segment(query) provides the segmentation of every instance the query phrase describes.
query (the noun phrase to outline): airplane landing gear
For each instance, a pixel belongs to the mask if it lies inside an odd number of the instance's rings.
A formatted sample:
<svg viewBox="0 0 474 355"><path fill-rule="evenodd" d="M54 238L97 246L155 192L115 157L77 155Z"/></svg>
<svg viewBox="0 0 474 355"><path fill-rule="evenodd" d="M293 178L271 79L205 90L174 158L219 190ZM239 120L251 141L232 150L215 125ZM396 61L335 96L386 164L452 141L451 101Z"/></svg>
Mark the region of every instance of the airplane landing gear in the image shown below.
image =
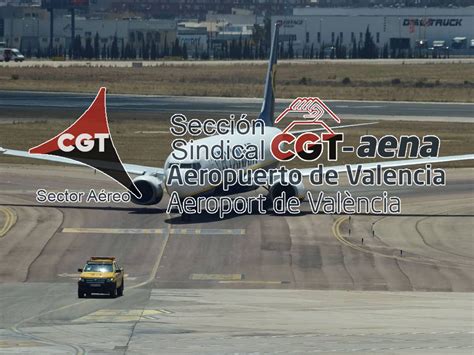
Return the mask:
<svg viewBox="0 0 474 355"><path fill-rule="evenodd" d="M191 220L192 215L191 214L183 213L181 216L181 220L184 222L188 221L192 221Z"/></svg>

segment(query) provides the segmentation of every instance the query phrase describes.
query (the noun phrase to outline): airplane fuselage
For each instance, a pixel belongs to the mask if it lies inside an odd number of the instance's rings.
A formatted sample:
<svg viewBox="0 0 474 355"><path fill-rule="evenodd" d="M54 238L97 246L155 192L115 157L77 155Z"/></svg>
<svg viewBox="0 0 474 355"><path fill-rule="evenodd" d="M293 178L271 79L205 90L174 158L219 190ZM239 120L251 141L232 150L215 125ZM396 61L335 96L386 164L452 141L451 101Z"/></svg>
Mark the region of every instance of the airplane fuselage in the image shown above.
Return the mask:
<svg viewBox="0 0 474 355"><path fill-rule="evenodd" d="M272 138L282 131L278 128L274 127L265 127L264 132L255 134L228 134L212 136L191 141L171 153L166 160L165 165L165 182L167 181L173 165L179 166L179 174L185 174L187 169L217 169L221 171L225 169L246 170L251 169L275 167L279 165L279 161L274 158L270 150ZM228 194L232 194L242 190L238 186L228 191L221 191L218 186L211 185L208 180L201 186L197 186L181 185L175 182L164 185L168 193L177 192L180 197L194 196L211 193ZM236 149L238 155L245 155L239 150L245 150L245 147L257 147L259 151L257 156L251 158L245 157L239 159L227 156L228 149ZM223 147L225 151L222 155L223 159L212 159L203 152L209 152L212 147L217 147L217 151Z"/></svg>

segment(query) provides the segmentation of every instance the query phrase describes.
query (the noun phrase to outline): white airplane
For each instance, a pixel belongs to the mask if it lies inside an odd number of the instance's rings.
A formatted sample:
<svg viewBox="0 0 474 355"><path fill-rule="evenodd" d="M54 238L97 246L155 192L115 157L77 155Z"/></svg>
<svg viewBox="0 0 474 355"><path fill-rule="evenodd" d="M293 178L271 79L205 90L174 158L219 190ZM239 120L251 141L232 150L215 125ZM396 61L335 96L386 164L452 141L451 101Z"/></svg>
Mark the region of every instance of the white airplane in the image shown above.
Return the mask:
<svg viewBox="0 0 474 355"><path fill-rule="evenodd" d="M266 78L263 104L258 118L265 123L264 135L240 134L231 134L217 135L195 140L194 142L186 144L184 149L191 150L194 145L206 145L211 147L222 140L228 140L231 146L236 145L256 144L263 139L265 152L263 160L254 160L243 163L234 161L220 161L205 159L198 159L176 160L174 150L166 160L164 168L153 167L130 164L122 164L128 174L137 175L132 181L141 193L141 197L132 196L132 201L139 205L156 205L162 200L165 189L169 195L176 190L180 198L189 196L234 194L240 192L254 190L257 186L251 188L238 186L230 191L225 191L209 184L205 186L190 186L174 184L168 185L164 183L173 165L178 166L180 174L184 174L187 169L218 169L222 170L226 168L243 169L251 169L277 167L280 163L270 152L270 146L273 137L282 131L278 128L273 126L274 120L274 67L277 61L277 54L279 25L276 25L272 39L271 50ZM392 168L410 166L423 164L470 160L474 159L474 154L428 158L387 161L377 163L357 164L350 167L354 170L359 166L364 170L369 169L375 169L378 165L382 168ZM60 163L85 166L85 164L64 157L38 154L30 154L25 151L0 148L0 154L51 161ZM302 183L296 186L281 184L277 182L271 186L267 186L269 201L285 192L287 197L295 196L303 199L307 191ZM346 164L339 166L328 166L323 169L323 173L329 169L339 172L347 172ZM291 132L296 135L306 132L324 130L324 128L318 128ZM300 169L303 176L309 176L313 168ZM336 126L337 129L365 125L368 123L342 126Z"/></svg>

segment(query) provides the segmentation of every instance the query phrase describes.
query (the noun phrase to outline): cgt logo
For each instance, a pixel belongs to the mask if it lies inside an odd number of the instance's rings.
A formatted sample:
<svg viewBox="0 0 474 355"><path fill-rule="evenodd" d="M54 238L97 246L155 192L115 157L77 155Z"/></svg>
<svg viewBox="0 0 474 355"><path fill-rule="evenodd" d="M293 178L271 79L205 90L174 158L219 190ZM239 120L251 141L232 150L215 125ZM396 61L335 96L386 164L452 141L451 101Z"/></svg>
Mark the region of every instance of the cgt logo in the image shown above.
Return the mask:
<svg viewBox="0 0 474 355"><path fill-rule="evenodd" d="M76 137L70 133L65 133L60 135L58 139L58 146L61 151L66 152L72 152L76 148L82 152L91 152L95 147L95 139L98 143L98 152L102 153L105 152L105 140L110 139L110 135L107 133L97 133L93 136L87 133L80 134Z"/></svg>
<svg viewBox="0 0 474 355"><path fill-rule="evenodd" d="M44 154L57 156L74 160L91 167L101 172L110 177L127 189L137 198L141 198L141 193L131 179L124 167L114 145L110 132L106 110L106 88L102 86L93 102L85 112L71 125L53 138L29 150L29 154Z"/></svg>
<svg viewBox="0 0 474 355"><path fill-rule="evenodd" d="M324 146L327 145L328 159L332 161L337 160L337 144L343 141L343 134L334 132L326 123L321 120L325 113L338 123L341 122L340 118L331 111L323 101L316 97L298 97L276 118L275 123L279 122L291 113L297 113L303 116L304 120L292 120L284 130L273 138L271 144L271 153L278 161L289 161L297 157L304 161L314 161L320 158L324 150ZM318 126L312 129L307 129L303 131L290 132L294 127L304 125ZM320 135L313 132L315 131L325 131Z"/></svg>

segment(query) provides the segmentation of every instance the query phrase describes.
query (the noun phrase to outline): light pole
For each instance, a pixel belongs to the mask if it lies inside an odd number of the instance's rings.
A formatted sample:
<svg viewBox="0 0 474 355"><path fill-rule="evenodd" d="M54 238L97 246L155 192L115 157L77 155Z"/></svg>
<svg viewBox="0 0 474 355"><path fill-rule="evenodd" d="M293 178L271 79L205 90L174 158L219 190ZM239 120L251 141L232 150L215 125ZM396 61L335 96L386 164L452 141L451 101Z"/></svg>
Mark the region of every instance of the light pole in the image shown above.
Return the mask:
<svg viewBox="0 0 474 355"><path fill-rule="evenodd" d="M51 3L51 7L48 9L50 13L50 34L49 53L49 57L52 57L53 47L54 26L54 11L53 6Z"/></svg>
<svg viewBox="0 0 474 355"><path fill-rule="evenodd" d="M75 32L75 9L73 6L70 10L71 18L71 37L70 50L71 56L70 54L70 59L74 59L75 55L74 50Z"/></svg>
<svg viewBox="0 0 474 355"><path fill-rule="evenodd" d="M319 42L321 45L322 41L322 24L323 20L324 19L320 18L320 36L319 40L320 40Z"/></svg>
<svg viewBox="0 0 474 355"><path fill-rule="evenodd" d="M320 41L319 40L320 48L320 52L324 50L323 45L323 37L322 26L323 20L324 19L320 18L320 39L319 37Z"/></svg>
<svg viewBox="0 0 474 355"><path fill-rule="evenodd" d="M398 17L399 27L398 25L399 29L399 38L401 38L401 17Z"/></svg>

